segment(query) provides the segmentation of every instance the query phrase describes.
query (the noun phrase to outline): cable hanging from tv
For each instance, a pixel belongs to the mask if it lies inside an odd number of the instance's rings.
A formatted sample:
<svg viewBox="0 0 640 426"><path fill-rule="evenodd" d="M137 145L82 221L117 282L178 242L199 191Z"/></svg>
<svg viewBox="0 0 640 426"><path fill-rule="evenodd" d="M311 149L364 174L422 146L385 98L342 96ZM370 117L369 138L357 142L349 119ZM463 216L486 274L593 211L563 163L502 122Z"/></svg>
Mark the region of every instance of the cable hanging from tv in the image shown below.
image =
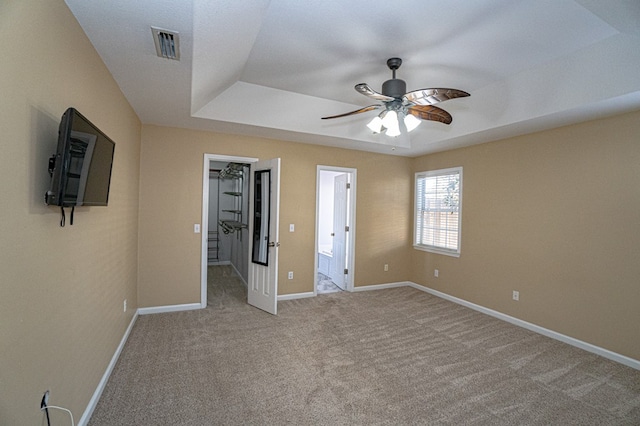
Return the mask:
<svg viewBox="0 0 640 426"><path fill-rule="evenodd" d="M66 218L64 207L65 206L61 206L61 215L60 226L63 227L65 226ZM73 221L74 217L75 206L72 206L71 209L70 220L69 224L72 225L73 225Z"/></svg>

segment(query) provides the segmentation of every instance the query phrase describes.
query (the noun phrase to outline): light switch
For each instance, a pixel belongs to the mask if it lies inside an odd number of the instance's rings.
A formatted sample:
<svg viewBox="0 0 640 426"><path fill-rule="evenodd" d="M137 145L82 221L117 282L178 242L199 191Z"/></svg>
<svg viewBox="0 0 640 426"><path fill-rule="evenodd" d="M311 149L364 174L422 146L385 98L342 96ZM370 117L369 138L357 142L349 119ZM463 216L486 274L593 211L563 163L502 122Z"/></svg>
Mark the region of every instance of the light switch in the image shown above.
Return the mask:
<svg viewBox="0 0 640 426"><path fill-rule="evenodd" d="M289 228L289 232L294 232L295 228L294 224L290 224Z"/></svg>
<svg viewBox="0 0 640 426"><path fill-rule="evenodd" d="M194 224L194 233L196 233L196 234L201 232L200 224Z"/></svg>

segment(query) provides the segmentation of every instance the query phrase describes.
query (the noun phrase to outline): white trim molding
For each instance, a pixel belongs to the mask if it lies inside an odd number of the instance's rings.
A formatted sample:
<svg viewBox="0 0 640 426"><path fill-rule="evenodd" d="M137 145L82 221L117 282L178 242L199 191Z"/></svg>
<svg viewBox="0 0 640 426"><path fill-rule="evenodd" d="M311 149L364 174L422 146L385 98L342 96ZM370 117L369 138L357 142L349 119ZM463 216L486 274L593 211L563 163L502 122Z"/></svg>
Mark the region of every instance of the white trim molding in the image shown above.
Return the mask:
<svg viewBox="0 0 640 426"><path fill-rule="evenodd" d="M83 414L78 422L78 426L83 426L87 424L91 417L105 388L111 374L117 362L125 344L138 317L138 311L136 311L131 320L111 360L106 369Z"/></svg>
<svg viewBox="0 0 640 426"><path fill-rule="evenodd" d="M384 289L401 287L408 286L412 286L413 283L406 281L400 282L381 284L374 285L358 286L354 287L353 292L365 291L378 290Z"/></svg>
<svg viewBox="0 0 640 426"><path fill-rule="evenodd" d="M640 371L640 361L595 345L580 340L528 322L482 306L415 283L407 281L408 282L401 282L354 287L354 291L364 291L409 286L432 295L466 307L529 330L595 354L627 366Z"/></svg>
<svg viewBox="0 0 640 426"><path fill-rule="evenodd" d="M194 310L202 309L201 303L193 303L189 304L171 305L152 307L138 308L138 314L143 315L174 312Z"/></svg>
<svg viewBox="0 0 640 426"><path fill-rule="evenodd" d="M317 295L313 292L304 292L302 293L296 293L280 295L277 296L277 301L290 300L313 297Z"/></svg>
<svg viewBox="0 0 640 426"><path fill-rule="evenodd" d="M545 328L505 314L438 291L415 283L410 283L410 286L419 290L424 291L433 295L491 316L548 337L568 344L638 370L640 370L640 361L611 351L603 348Z"/></svg>

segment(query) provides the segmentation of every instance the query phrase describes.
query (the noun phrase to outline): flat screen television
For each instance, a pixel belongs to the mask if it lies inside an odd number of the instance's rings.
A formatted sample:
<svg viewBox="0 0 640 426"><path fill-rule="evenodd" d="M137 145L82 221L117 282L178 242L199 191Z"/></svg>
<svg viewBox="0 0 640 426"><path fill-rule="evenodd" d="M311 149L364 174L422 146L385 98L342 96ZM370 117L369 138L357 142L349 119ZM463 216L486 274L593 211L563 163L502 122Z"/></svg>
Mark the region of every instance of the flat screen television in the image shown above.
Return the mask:
<svg viewBox="0 0 640 426"><path fill-rule="evenodd" d="M51 176L51 185L45 196L45 204L63 207L88 206L108 206L110 184L115 143L74 108L68 108L63 115L59 126L57 152L49 159L49 172Z"/></svg>

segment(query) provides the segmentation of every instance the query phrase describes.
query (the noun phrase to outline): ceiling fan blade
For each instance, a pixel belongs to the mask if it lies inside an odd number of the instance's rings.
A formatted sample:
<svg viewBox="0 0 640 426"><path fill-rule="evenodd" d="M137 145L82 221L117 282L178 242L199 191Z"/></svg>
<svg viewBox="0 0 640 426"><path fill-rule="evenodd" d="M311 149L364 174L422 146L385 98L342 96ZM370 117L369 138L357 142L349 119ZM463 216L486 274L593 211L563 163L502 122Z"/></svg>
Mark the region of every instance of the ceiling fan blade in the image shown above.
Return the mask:
<svg viewBox="0 0 640 426"><path fill-rule="evenodd" d="M449 125L452 121L452 116L446 111L438 107L433 106L429 105L415 105L407 107L407 111L411 114L421 119L426 120L436 121Z"/></svg>
<svg viewBox="0 0 640 426"><path fill-rule="evenodd" d="M360 93L364 95L377 100L382 101L388 102L389 101L393 101L395 98L388 96L382 94L372 89L368 84L364 83L359 84L355 85L355 90Z"/></svg>
<svg viewBox="0 0 640 426"><path fill-rule="evenodd" d="M446 88L428 88L413 91L406 93L403 97L403 101L417 105L431 105L451 99L470 96L470 94L461 90Z"/></svg>
<svg viewBox="0 0 640 426"><path fill-rule="evenodd" d="M382 107L382 105L371 105L354 111L332 116L322 117L322 119L330 119L343 117L347 116L366 112L378 109Z"/></svg>

